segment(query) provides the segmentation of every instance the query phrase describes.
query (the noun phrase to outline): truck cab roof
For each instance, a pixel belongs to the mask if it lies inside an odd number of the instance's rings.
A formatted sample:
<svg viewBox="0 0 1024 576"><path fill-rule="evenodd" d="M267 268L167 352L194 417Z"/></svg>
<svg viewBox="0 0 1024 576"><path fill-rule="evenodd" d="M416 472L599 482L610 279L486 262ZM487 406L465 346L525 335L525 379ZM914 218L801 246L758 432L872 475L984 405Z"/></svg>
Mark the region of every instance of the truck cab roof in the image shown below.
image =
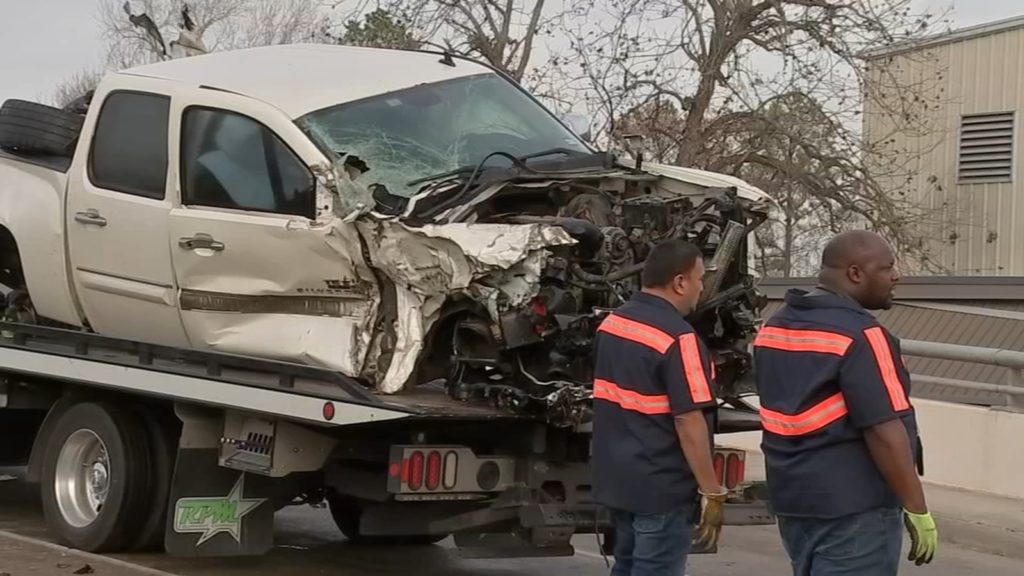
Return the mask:
<svg viewBox="0 0 1024 576"><path fill-rule="evenodd" d="M222 52L160 62L127 69L117 74L149 77L227 91L259 99L280 109L294 119L326 107L399 90L425 83L496 72L484 65L466 59L454 58L446 65L440 53L318 44L295 44L270 46Z"/></svg>

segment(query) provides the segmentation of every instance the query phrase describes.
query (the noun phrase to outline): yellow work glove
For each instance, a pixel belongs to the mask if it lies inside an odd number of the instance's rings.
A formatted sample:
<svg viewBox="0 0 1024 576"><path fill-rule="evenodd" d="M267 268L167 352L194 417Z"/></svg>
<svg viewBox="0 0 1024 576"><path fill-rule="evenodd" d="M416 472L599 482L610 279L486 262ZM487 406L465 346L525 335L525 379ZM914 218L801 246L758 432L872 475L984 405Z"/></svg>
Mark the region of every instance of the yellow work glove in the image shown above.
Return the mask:
<svg viewBox="0 0 1024 576"><path fill-rule="evenodd" d="M938 539L936 525L930 513L917 514L904 510L904 522L911 539L911 545L908 560L913 561L919 566L931 562L937 549Z"/></svg>
<svg viewBox="0 0 1024 576"><path fill-rule="evenodd" d="M700 522L694 532L694 544L703 547L711 547L717 543L723 523L723 507L729 492L723 488L719 493L707 494L699 490L701 497L701 509Z"/></svg>

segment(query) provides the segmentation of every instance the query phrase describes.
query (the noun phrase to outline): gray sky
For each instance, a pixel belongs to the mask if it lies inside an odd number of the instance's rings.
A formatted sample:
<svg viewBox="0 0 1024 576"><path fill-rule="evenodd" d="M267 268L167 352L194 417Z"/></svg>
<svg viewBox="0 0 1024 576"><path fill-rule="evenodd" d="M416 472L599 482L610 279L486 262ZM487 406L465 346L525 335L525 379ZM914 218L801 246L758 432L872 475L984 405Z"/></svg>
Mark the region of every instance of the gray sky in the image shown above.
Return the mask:
<svg viewBox="0 0 1024 576"><path fill-rule="evenodd" d="M98 0L3 0L3 17L0 21L0 102L12 97L40 101L49 101L56 84L85 68L96 67L101 64L102 40L96 18ZM1024 4L1019 0L917 0L920 6L935 9L953 7L952 19L957 28L1024 14Z"/></svg>

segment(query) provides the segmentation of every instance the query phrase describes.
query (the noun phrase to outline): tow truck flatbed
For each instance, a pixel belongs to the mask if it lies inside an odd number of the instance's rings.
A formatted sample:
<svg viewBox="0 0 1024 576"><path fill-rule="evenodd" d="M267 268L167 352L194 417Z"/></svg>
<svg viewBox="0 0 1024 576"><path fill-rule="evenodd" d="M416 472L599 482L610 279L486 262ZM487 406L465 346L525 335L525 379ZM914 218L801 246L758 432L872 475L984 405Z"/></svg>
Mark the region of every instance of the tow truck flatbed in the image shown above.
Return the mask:
<svg viewBox="0 0 1024 576"><path fill-rule="evenodd" d="M340 530L351 539L400 543L436 541L452 533L462 554L479 557L547 556L572 554L570 539L576 533L611 532L610 516L590 498L589 431L554 428L540 419L505 411L482 401L461 401L449 396L442 385L426 384L392 395L378 394L336 371L279 361L154 345L60 328L0 322L0 427L10 439L24 439L32 445L12 446L27 456L29 480L40 484L48 524L62 542L87 551L133 550L160 545L168 553L185 557L264 554L273 544L273 512L281 506L326 500ZM729 524L762 524L774 521L757 499L758 487L743 482L743 451L717 449L716 468L732 495L725 516ZM112 524L93 522L85 533L74 527L63 510L93 501L61 486L89 486L120 472L123 485L102 488L133 514ZM740 409L720 410L719 429L748 429L756 423L756 411ZM223 520L203 515L205 510L241 510L231 503L241 498L256 511ZM135 486L149 497L137 501L127 486Z"/></svg>
<svg viewBox="0 0 1024 576"><path fill-rule="evenodd" d="M451 398L440 385L426 384L396 395L379 394L369 390L357 381L337 372L310 366L212 351L201 351L154 345L65 329L6 322L0 322L0 372L27 378L39 377L71 383L85 384L169 399L250 411L322 425L342 425L400 418L487 419L522 418L479 401L462 401ZM325 417L325 403L334 403L333 418Z"/></svg>

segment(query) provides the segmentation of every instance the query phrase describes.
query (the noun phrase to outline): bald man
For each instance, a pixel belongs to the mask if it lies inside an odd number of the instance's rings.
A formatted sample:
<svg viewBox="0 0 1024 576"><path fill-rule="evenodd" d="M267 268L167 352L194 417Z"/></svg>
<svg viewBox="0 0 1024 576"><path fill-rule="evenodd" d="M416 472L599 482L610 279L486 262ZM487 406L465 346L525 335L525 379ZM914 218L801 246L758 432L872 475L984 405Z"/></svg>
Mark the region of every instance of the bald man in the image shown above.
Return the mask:
<svg viewBox="0 0 1024 576"><path fill-rule="evenodd" d="M794 576L897 576L904 525L912 537L909 559L920 565L932 561L938 538L919 479L921 449L910 393L909 373L902 361L899 341L882 326L868 310L890 309L899 277L893 252L886 240L866 230L836 235L823 250L818 287L811 291L791 290L785 295L785 305L766 322L754 342L754 371L759 392L770 505L776 514L784 546L792 562Z"/></svg>

